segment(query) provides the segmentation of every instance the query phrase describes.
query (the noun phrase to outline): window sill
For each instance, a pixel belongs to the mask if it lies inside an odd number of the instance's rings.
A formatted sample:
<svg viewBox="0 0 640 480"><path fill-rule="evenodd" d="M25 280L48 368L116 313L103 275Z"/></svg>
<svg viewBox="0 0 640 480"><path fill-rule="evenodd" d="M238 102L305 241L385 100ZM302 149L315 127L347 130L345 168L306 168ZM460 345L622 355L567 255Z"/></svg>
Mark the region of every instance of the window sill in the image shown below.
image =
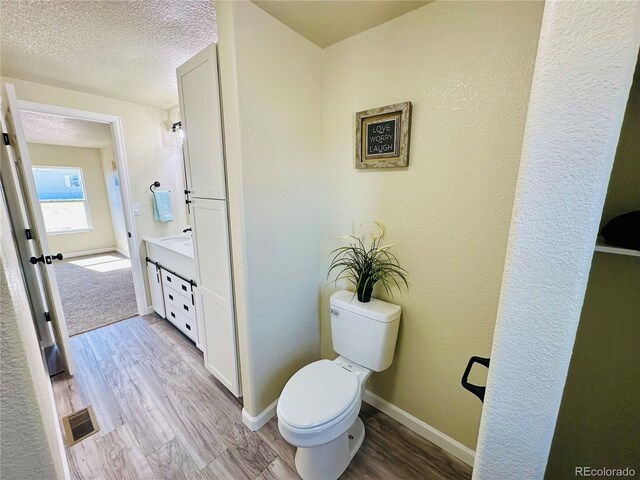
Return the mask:
<svg viewBox="0 0 640 480"><path fill-rule="evenodd" d="M87 233L93 231L93 229L92 228L89 228L85 229L80 229L68 230L60 231L46 232L47 235L55 236L56 235L77 234L78 233Z"/></svg>

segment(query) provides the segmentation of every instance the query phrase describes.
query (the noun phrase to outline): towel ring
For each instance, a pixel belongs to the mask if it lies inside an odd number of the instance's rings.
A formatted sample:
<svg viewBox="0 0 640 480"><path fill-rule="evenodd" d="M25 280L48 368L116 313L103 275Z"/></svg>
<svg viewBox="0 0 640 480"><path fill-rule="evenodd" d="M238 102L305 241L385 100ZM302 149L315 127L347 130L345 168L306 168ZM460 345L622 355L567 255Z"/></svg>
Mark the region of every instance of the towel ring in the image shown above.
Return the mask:
<svg viewBox="0 0 640 480"><path fill-rule="evenodd" d="M149 188L152 193L154 193L153 187L157 188L161 186L160 182L158 181L156 181L152 183Z"/></svg>

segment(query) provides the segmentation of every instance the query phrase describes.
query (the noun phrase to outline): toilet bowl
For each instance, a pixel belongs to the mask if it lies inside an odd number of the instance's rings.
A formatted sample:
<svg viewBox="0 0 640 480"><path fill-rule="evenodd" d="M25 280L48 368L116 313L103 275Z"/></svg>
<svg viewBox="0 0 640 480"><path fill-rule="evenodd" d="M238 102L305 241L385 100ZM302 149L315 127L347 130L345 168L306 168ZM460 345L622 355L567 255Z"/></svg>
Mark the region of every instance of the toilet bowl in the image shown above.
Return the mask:
<svg viewBox="0 0 640 480"><path fill-rule="evenodd" d="M340 357L333 361L321 360L305 366L289 380L280 397L277 409L279 430L284 439L297 448L295 462L297 471L303 479L336 479L342 474L361 445L364 438L364 425L358 417L361 405L364 387L371 371Z"/></svg>
<svg viewBox="0 0 640 480"><path fill-rule="evenodd" d="M334 360L320 360L305 366L292 376L285 386L279 399L277 409L279 431L286 441L297 447L295 462L298 473L303 480L336 480L345 470L363 442L365 433L364 423L358 417L367 380L373 371L381 371L389 367L393 359L400 317L400 307L375 299L365 304L357 301L352 292L339 291L331 297L332 338L334 349L341 355Z"/></svg>

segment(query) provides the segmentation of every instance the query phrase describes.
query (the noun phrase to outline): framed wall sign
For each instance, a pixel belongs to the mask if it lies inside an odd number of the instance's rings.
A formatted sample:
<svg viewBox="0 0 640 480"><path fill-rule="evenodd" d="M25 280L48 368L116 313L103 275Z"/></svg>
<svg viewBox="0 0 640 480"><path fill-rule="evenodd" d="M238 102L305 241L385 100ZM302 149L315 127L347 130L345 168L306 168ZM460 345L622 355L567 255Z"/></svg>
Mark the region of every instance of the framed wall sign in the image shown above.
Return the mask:
<svg viewBox="0 0 640 480"><path fill-rule="evenodd" d="M355 163L357 169L370 168L381 168L404 167L408 166L409 156L411 109L410 101L356 113L356 141L355 150L356 156Z"/></svg>

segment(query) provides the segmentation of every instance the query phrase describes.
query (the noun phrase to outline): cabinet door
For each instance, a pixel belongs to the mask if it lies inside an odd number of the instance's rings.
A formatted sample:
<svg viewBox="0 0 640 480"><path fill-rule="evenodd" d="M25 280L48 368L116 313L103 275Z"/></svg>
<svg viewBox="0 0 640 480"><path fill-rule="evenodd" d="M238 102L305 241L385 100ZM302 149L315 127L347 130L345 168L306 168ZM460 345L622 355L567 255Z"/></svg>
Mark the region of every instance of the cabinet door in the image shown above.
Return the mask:
<svg viewBox="0 0 640 480"><path fill-rule="evenodd" d="M241 395L239 379L235 321L233 299L228 228L226 202L220 200L194 199L192 204L194 248L197 261L198 282L196 308L198 323L202 325L204 333L204 351L205 367L236 396Z"/></svg>
<svg viewBox="0 0 640 480"><path fill-rule="evenodd" d="M185 134L184 141L184 152L188 183L187 189L192 197L201 198L226 199L220 101L218 83L216 45L212 44L177 69L177 77L182 127Z"/></svg>
<svg viewBox="0 0 640 480"><path fill-rule="evenodd" d="M150 262L147 262L147 272L151 295L153 310L163 317L165 317L164 299L163 296L162 284L160 276L160 269L154 264Z"/></svg>

